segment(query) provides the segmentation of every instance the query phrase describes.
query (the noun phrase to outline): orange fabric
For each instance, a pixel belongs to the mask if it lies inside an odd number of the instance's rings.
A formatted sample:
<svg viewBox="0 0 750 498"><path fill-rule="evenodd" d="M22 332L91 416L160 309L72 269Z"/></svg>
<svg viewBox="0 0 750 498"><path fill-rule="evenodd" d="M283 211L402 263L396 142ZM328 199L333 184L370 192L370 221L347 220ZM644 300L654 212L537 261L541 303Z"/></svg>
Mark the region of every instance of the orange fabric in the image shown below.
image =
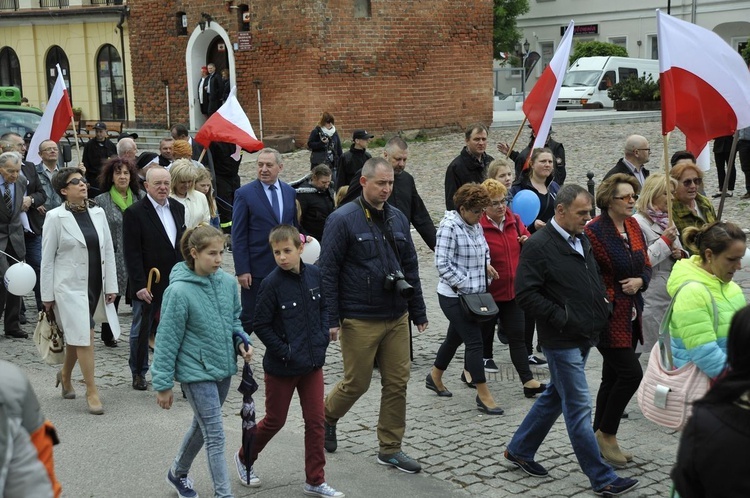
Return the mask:
<svg viewBox="0 0 750 498"><path fill-rule="evenodd" d="M53 446L59 442L57 436L56 430L53 424L46 419L44 423L31 435L31 441L37 449L39 459L43 464L47 470L48 475L52 485L55 498L60 498L62 491L61 485L56 478L54 469Z"/></svg>

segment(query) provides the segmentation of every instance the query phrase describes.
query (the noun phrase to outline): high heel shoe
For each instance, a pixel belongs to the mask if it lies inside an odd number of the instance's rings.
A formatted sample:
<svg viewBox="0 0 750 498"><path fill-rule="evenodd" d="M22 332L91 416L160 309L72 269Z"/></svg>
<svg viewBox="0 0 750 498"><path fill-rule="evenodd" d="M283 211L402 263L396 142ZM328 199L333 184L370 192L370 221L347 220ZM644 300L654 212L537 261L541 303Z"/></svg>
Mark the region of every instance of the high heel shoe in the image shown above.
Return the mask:
<svg viewBox="0 0 750 498"><path fill-rule="evenodd" d="M546 384L540 384L540 386L535 388L529 388L525 387L523 388L524 396L527 398L533 398L535 395L543 393L546 388Z"/></svg>
<svg viewBox="0 0 750 498"><path fill-rule="evenodd" d="M495 408L490 408L484 404L481 400L477 394L475 401L478 409L489 415L500 415L504 414L504 410L498 406L494 407Z"/></svg>
<svg viewBox="0 0 750 498"><path fill-rule="evenodd" d="M62 370L59 370L57 374L55 388L62 384L61 391L63 399L76 399L76 393L72 386L70 390L66 390L63 382L62 381Z"/></svg>
<svg viewBox="0 0 750 498"><path fill-rule="evenodd" d="M89 413L95 415L102 415L104 412L102 404L99 398L98 394L89 395L87 392L86 399Z"/></svg>
<svg viewBox="0 0 750 498"><path fill-rule="evenodd" d="M435 392L440 397L452 397L452 393L447 389L439 390L432 377L431 373L428 373L425 382L425 387L430 390Z"/></svg>
<svg viewBox="0 0 750 498"><path fill-rule="evenodd" d="M466 378L465 373L462 372L461 376L460 377L461 381L465 383L469 388L474 388L475 390L476 386L475 383L472 381L468 381Z"/></svg>

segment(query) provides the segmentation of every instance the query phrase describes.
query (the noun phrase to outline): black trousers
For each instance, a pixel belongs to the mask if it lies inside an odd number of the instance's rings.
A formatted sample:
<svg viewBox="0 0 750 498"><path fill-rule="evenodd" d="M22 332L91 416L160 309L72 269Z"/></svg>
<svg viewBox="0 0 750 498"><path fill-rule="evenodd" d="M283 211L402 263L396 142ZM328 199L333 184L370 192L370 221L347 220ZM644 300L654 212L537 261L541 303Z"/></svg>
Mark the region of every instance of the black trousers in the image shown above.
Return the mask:
<svg viewBox="0 0 750 498"><path fill-rule="evenodd" d="M241 185L240 176L228 177L216 175L216 201L218 216L219 214L221 228L224 233L231 233L231 229L233 206L235 192Z"/></svg>
<svg viewBox="0 0 750 498"><path fill-rule="evenodd" d="M482 332L480 323L471 321L465 316L458 297L448 297L438 294L440 306L449 323L446 336L437 353L434 366L441 370L446 370L460 345L465 343L465 365L475 383L486 383L482 353Z"/></svg>
<svg viewBox="0 0 750 498"><path fill-rule="evenodd" d="M502 329L508 338L510 358L523 384L534 378L529 366L525 336L525 315L514 299L509 301L496 301L499 310L498 317ZM496 320L482 323L483 358L493 358L493 345Z"/></svg>
<svg viewBox="0 0 750 498"><path fill-rule="evenodd" d="M594 431L600 430L604 433L613 435L617 434L622 414L633 395L639 387L643 374L641 364L633 348L603 348L597 347L603 358L602 379L597 396L593 426Z"/></svg>
<svg viewBox="0 0 750 498"><path fill-rule="evenodd" d="M716 164L719 184L719 190L723 189L726 176L726 169L730 160L730 150L719 153L714 153L714 156ZM728 191L734 191L736 180L736 167L733 167L729 178Z"/></svg>
<svg viewBox="0 0 750 498"><path fill-rule="evenodd" d="M739 140L737 144L737 154L739 157L741 168L744 174L745 178L745 182L746 192L750 193L750 140Z"/></svg>
<svg viewBox="0 0 750 498"><path fill-rule="evenodd" d="M4 312L4 332L17 331L21 331L19 317L21 302L21 297L8 292L4 284L0 283L0 312ZM17 259L22 259L17 254L12 244L8 241L5 251L11 256ZM0 257L4 258L7 262L8 267L15 263L14 260L0 253Z"/></svg>

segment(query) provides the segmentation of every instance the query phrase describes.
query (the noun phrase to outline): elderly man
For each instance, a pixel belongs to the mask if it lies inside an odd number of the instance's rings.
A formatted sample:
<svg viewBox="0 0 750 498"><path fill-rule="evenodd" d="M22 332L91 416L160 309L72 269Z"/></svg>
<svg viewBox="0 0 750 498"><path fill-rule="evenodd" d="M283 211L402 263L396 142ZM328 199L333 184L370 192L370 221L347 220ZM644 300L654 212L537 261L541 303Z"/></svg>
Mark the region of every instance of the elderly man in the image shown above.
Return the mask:
<svg viewBox="0 0 750 498"><path fill-rule="evenodd" d="M625 157L620 159L614 167L605 174L604 179L605 179L617 173L624 173L635 177L639 182L642 188L646 178L649 176L649 171L643 166L650 161L650 155L651 151L649 143L645 137L638 135L631 135L626 140L624 151Z"/></svg>
<svg viewBox="0 0 750 498"><path fill-rule="evenodd" d="M465 146L460 153L448 166L445 176L445 201L447 210L454 210L453 197L456 191L463 185L467 183L482 183L486 178L488 165L494 158L486 153L488 134L487 128L482 123L473 123L465 129Z"/></svg>
<svg viewBox="0 0 750 498"><path fill-rule="evenodd" d="M94 126L95 134L95 138L89 140L84 147L82 161L85 167L86 173L86 178L89 183L89 198L93 198L100 192L98 186L98 177L104 162L109 158L118 154L115 144L110 141L108 137L106 122L97 122Z"/></svg>
<svg viewBox="0 0 750 498"><path fill-rule="evenodd" d="M396 468L407 473L418 473L421 465L402 451L402 442L406 426L406 388L410 373L408 321L410 317L421 333L428 324L419 276L417 255L410 235L409 223L404 214L386 203L392 191L394 180L393 168L385 158L372 158L364 164L361 178L362 196L338 209L329 216L324 233L320 262L323 278L323 293L329 307L329 329L332 338L341 335L341 348L344 364L344 378L328 393L325 403L326 430L325 449L331 453L337 449L336 424L369 388L375 359L380 367L382 390L377 434L379 442L378 463Z"/></svg>
<svg viewBox="0 0 750 498"><path fill-rule="evenodd" d="M591 403L585 368L591 347L597 343L599 335L607 326L611 306L589 241L583 234L592 206L592 196L582 187L568 183L560 189L555 200L555 214L548 224L525 242L517 270L515 286L517 302L524 312L536 318L539 339L548 363L551 378L547 388L536 401L508 445L504 457L532 477L547 477L548 471L533 459L558 417L562 414L577 461L589 479L595 493L606 496L623 494L638 485L638 480L618 477L609 465L603 462L591 423Z"/></svg>
<svg viewBox="0 0 750 498"><path fill-rule="evenodd" d="M51 140L45 140L40 143L39 148L39 154L42 160L39 164L35 165L37 177L46 195L46 200L44 204L36 207L39 213L44 216L46 212L59 206L62 204L62 199L52 186L51 180L53 175L58 171L58 159L59 151L57 143Z"/></svg>
<svg viewBox="0 0 750 498"><path fill-rule="evenodd" d="M130 159L134 164L137 160L138 152L137 143L131 138L127 137L119 140L116 146L117 156L124 159Z"/></svg>
<svg viewBox="0 0 750 498"><path fill-rule="evenodd" d="M9 266L25 258L25 245L23 229L21 218L23 199L26 192L25 182L18 182L22 165L22 156L16 152L5 152L0 155L0 192L2 196L0 203L0 249L8 254L0 254L0 278L3 278ZM0 313L4 313L4 332L7 337L20 338L27 338L28 334L21 329L19 321L20 305L21 298L8 292L5 285L0 285Z"/></svg>
<svg viewBox="0 0 750 498"><path fill-rule="evenodd" d="M296 194L293 188L279 179L283 166L281 154L273 148L263 148L257 156L257 179L239 188L235 194L232 221L232 242L236 276L241 287L242 312L241 319L244 330L249 334L253 332L252 321L258 291L263 280L276 266L273 254L269 248L268 236L272 228L280 224L297 225L296 204Z"/></svg>

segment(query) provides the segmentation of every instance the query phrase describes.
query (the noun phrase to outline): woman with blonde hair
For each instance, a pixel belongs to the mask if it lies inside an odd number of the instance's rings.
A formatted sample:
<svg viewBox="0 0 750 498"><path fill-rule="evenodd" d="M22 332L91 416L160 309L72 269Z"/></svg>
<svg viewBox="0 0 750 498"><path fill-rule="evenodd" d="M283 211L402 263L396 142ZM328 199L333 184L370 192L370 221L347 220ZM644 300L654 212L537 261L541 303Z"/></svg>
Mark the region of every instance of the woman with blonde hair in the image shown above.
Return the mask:
<svg viewBox="0 0 750 498"><path fill-rule="evenodd" d="M204 194L206 198L209 207L210 219L209 221L210 225L216 228L220 228L220 222L211 177L209 171L204 168L200 168L197 173L197 176L194 183L194 188L196 191Z"/></svg>
<svg viewBox="0 0 750 498"><path fill-rule="evenodd" d="M671 299L665 288L674 263L685 255L675 223L669 223L667 208L667 187L664 174L651 174L644 183L642 192L635 205L637 211L634 217L640 227L645 239L652 268L652 276L647 290L643 293L644 305L642 320L643 350L648 353L657 342L661 321L668 308ZM670 177L670 196L676 188L678 182Z"/></svg>
<svg viewBox="0 0 750 498"><path fill-rule="evenodd" d="M706 224L716 221L716 213L710 200L699 192L703 184L704 174L692 159L686 158L681 160L671 169L670 176L678 182L675 192L675 200L672 205L673 220L679 232L684 235L685 228L692 226L699 228Z"/></svg>
<svg viewBox="0 0 750 498"><path fill-rule="evenodd" d="M188 159L178 159L173 162L170 168L171 182L171 192L170 197L176 200L185 206L185 225L186 229L195 227L202 223L208 224L210 220L210 212L208 202L204 194L195 190L194 185L199 171Z"/></svg>

